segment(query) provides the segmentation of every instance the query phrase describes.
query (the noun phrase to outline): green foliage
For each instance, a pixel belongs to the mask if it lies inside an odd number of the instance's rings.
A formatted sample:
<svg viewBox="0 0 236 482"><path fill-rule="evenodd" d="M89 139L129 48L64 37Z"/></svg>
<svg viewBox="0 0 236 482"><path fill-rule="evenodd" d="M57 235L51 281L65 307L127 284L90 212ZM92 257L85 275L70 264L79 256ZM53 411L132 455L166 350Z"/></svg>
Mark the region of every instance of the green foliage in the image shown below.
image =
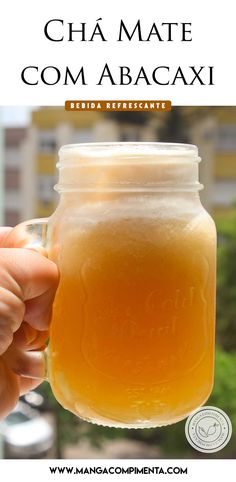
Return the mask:
<svg viewBox="0 0 236 482"><path fill-rule="evenodd" d="M228 218L218 220L217 227L219 242L218 250L217 303L217 339L221 346L227 350L236 350L236 208Z"/></svg>
<svg viewBox="0 0 236 482"><path fill-rule="evenodd" d="M227 353L218 347L216 351L215 376L215 382L213 391L210 397L206 403L206 405L215 406L225 411L230 417L233 427L233 434L230 442L223 450L214 454L207 454L207 458L212 458L235 457L236 453L236 352ZM168 456L195 457L204 457L204 454L199 453L190 447L185 437L185 433L184 429L185 421L171 426L160 429L161 437L161 447Z"/></svg>
<svg viewBox="0 0 236 482"><path fill-rule="evenodd" d="M89 440L90 444L98 448L102 448L103 442L108 440L111 441L115 439L123 438L127 436L127 430L116 428L111 428L103 426L100 426L86 422L80 421L79 434L80 440L85 438Z"/></svg>
<svg viewBox="0 0 236 482"><path fill-rule="evenodd" d="M80 419L70 412L64 409L56 400L52 392L50 385L46 382L40 386L40 391L43 395L47 403L48 409L54 413L55 417L56 426L57 432L57 436L58 452L60 452L66 444L72 444L78 442L79 437L78 427L80 423Z"/></svg>
<svg viewBox="0 0 236 482"><path fill-rule="evenodd" d="M236 432L235 434L236 426L236 351L228 353L219 348L216 351L215 381L214 389L208 403L214 406L216 406L224 410L229 416L233 425L234 429L234 437L236 437ZM234 438L235 444L236 448L236 438Z"/></svg>

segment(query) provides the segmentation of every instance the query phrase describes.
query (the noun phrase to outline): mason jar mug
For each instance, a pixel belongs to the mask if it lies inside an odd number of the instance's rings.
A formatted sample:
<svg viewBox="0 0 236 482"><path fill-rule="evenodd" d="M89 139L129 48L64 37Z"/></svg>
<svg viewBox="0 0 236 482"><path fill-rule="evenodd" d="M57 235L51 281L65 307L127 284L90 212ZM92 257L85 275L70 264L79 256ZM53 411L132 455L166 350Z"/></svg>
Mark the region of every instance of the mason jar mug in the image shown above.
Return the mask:
<svg viewBox="0 0 236 482"><path fill-rule="evenodd" d="M57 264L61 276L54 302L47 353L48 377L55 396L61 405L85 420L108 426L132 428L154 427L171 424L184 418L207 400L213 387L214 355L216 235L214 222L202 206L199 196L198 166L200 160L196 146L184 144L144 143L97 143L62 146L59 153L59 182L56 187L60 194L60 201L54 214L47 220L25 223L26 229L37 242L39 230L43 235L43 244L49 258Z"/></svg>

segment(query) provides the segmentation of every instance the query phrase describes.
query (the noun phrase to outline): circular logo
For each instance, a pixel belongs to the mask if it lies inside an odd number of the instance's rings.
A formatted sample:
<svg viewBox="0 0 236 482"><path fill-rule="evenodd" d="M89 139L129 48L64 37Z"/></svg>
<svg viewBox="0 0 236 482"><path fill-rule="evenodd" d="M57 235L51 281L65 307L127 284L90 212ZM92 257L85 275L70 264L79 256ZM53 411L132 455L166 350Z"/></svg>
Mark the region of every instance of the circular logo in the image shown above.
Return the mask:
<svg viewBox="0 0 236 482"><path fill-rule="evenodd" d="M210 406L206 406L198 409L191 414L188 418L185 425L185 432L187 440L193 448L201 452L208 453L216 452L221 450L226 446L230 439L232 434L232 424L227 414L222 410L218 408Z"/></svg>

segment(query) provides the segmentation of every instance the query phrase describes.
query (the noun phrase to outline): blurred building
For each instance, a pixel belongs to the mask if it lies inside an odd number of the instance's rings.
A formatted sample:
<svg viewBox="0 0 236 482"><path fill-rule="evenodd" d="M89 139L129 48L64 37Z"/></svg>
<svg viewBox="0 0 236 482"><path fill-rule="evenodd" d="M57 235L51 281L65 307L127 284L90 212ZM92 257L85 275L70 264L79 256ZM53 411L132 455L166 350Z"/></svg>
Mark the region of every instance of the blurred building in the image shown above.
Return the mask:
<svg viewBox="0 0 236 482"><path fill-rule="evenodd" d="M23 193L23 183L24 161L24 144L26 137L27 130L24 128L9 128L11 127L5 129L4 136L4 153L3 151L4 179L4 222L5 225L13 226L23 220L24 216Z"/></svg>
<svg viewBox="0 0 236 482"><path fill-rule="evenodd" d="M117 122L114 118L109 118L98 112L66 112L63 108L55 107L44 107L32 112L32 123L28 130L25 154L23 181L24 213L24 218L27 219L34 217L44 217L50 215L54 210L57 203L57 195L53 189L57 179L56 163L58 158L57 153L60 147L65 144L88 142L132 140L155 140L156 136L156 123L150 118L149 122L142 125L130 122Z"/></svg>
<svg viewBox="0 0 236 482"><path fill-rule="evenodd" d="M57 203L57 195L53 189L57 181L57 172L56 167L58 149L65 144L85 142L126 141L167 141L165 137L161 137L161 125L168 120L167 113L145 115L143 117L138 114L129 116L128 113L110 116L106 113L94 112L65 112L63 108L57 107L43 107L32 112L31 124L27 129L17 128L6 128L5 136L5 224L13 225L25 219L48 216L53 212ZM200 166L200 178L205 187L201 194L201 198L205 207L217 215L228 212L236 196L236 107L185 107L180 109L185 122L188 141L198 146L200 155L203 160Z"/></svg>
<svg viewBox="0 0 236 482"><path fill-rule="evenodd" d="M217 117L216 138L215 142L214 165L213 171L214 183L212 200L214 208L219 213L230 207L231 204L236 201L236 110L235 106L230 108L218 108L216 119Z"/></svg>
<svg viewBox="0 0 236 482"><path fill-rule="evenodd" d="M205 185L206 189L202 191L201 197L205 206L213 211L213 214L218 215L229 212L232 205L236 200L236 107L228 107L206 108L202 107L200 108L195 108L195 114L192 118L190 131L191 135L191 142L199 147L199 152L203 161L200 165L200 174L201 182Z"/></svg>
<svg viewBox="0 0 236 482"><path fill-rule="evenodd" d="M50 215L54 211L57 201L57 195L53 189L57 179L57 175L56 165L58 158L58 151L61 145L80 142L92 142L96 136L96 131L99 130L99 123L100 115L96 112L85 112L80 115L66 112L61 108L42 108L32 112L32 125L29 130L28 137L28 147L29 149L28 162L32 169L31 176L33 189L28 194L28 205L30 205L30 198L34 200L32 204L33 210L32 215L38 217L42 217ZM24 183L27 185L27 178ZM30 217L29 212L26 216Z"/></svg>

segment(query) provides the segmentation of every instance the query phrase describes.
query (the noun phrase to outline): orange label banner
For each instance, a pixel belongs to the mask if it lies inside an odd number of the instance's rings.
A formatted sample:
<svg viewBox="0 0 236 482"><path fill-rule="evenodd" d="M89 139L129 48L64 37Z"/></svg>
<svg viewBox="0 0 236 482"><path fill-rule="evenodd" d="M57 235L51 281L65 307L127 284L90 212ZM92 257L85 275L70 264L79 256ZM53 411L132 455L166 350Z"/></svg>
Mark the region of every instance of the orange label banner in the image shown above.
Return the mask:
<svg viewBox="0 0 236 482"><path fill-rule="evenodd" d="M121 111L144 112L151 111L155 112L170 111L171 109L171 101L167 100L66 100L65 103L65 111L109 111L107 112L115 111Z"/></svg>

